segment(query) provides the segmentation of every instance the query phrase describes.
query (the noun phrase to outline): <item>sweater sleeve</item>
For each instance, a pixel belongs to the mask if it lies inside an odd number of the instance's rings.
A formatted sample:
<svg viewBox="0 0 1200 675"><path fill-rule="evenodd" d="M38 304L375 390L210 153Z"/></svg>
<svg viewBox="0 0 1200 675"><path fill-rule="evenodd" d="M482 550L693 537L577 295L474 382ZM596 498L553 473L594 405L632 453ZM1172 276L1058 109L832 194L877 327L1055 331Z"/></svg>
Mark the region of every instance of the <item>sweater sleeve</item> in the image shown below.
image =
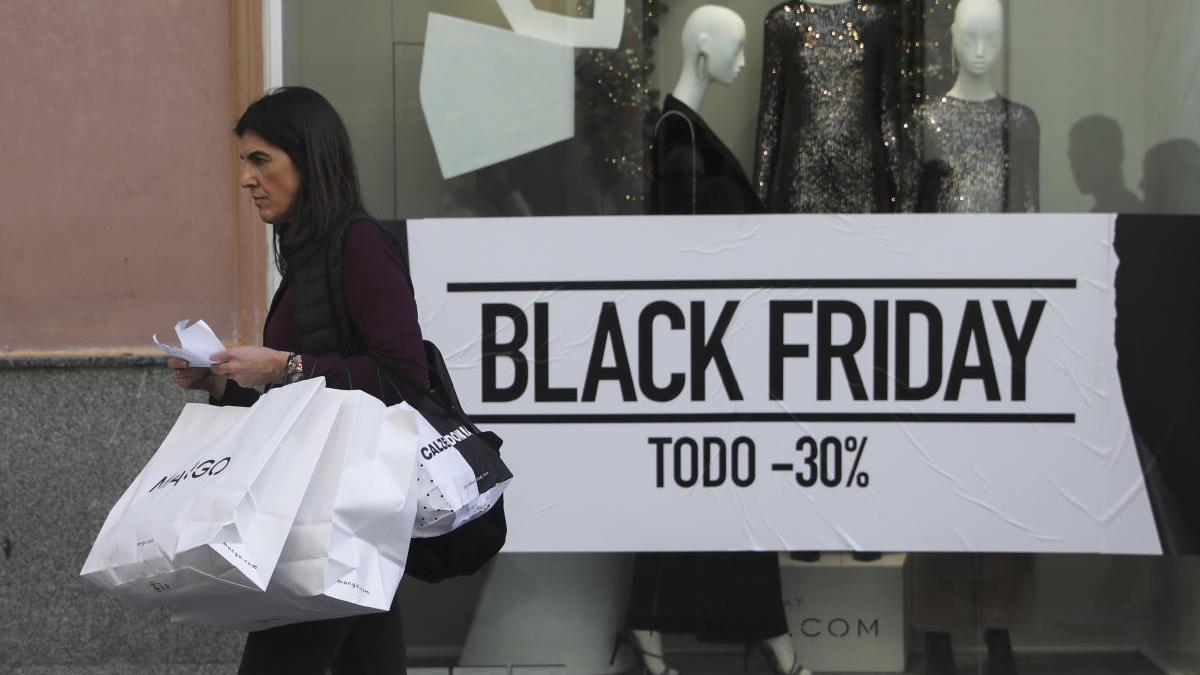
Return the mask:
<svg viewBox="0 0 1200 675"><path fill-rule="evenodd" d="M328 386L343 389L359 389L391 404L401 397L409 401L419 401L428 380L423 341L417 318L417 308L404 262L392 242L374 221L363 219L351 224L346 234L343 258L343 285L346 311L353 330L367 350L379 355L411 375L421 386L391 376L380 368L372 357L363 355L344 358L336 354L301 354L307 377L325 376Z"/></svg>

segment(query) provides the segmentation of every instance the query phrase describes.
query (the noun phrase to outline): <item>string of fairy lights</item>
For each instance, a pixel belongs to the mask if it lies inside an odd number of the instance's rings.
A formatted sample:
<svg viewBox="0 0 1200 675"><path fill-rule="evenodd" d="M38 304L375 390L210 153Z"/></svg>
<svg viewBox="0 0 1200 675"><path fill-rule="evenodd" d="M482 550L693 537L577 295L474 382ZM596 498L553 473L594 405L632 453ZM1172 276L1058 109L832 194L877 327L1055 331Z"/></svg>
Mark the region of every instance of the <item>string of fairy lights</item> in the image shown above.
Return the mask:
<svg viewBox="0 0 1200 675"><path fill-rule="evenodd" d="M626 3L626 20L620 46L615 50L581 50L576 59L577 104L579 133L585 138L603 190L623 203L614 208L619 211L638 212L645 199L648 177L645 155L652 132L661 93L652 87L655 57L655 45L661 16L669 10L666 0L644 0ZM576 10L581 15L589 15L592 9L592 0L578 0Z"/></svg>

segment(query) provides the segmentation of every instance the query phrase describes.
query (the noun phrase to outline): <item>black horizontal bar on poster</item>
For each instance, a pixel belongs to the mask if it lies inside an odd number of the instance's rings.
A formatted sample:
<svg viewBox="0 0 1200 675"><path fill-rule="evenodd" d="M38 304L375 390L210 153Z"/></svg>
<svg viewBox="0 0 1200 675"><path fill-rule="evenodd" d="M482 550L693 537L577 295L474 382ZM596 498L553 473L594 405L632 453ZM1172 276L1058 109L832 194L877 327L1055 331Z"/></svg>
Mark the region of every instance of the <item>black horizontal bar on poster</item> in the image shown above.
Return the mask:
<svg viewBox="0 0 1200 675"><path fill-rule="evenodd" d="M1076 416L1070 413L833 413L650 413L628 414L595 413L563 414L486 414L472 415L472 420L478 424L583 424L704 423L831 423L836 422L859 423L915 423L1026 424L1075 424Z"/></svg>
<svg viewBox="0 0 1200 675"><path fill-rule="evenodd" d="M720 290L807 289L1077 289L1077 279L720 279L716 280L636 280L453 282L447 284L447 293L569 291L670 290Z"/></svg>

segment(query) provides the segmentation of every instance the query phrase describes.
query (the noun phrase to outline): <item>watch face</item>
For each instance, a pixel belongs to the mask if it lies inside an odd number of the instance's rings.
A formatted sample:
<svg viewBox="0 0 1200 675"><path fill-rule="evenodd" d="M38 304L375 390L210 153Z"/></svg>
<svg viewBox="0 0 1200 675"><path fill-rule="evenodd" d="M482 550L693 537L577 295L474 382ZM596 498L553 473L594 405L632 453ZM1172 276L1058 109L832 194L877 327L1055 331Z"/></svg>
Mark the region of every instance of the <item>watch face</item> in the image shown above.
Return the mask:
<svg viewBox="0 0 1200 675"><path fill-rule="evenodd" d="M300 355L293 353L290 354L285 368L284 383L289 384L300 380L303 376L303 370L302 359Z"/></svg>

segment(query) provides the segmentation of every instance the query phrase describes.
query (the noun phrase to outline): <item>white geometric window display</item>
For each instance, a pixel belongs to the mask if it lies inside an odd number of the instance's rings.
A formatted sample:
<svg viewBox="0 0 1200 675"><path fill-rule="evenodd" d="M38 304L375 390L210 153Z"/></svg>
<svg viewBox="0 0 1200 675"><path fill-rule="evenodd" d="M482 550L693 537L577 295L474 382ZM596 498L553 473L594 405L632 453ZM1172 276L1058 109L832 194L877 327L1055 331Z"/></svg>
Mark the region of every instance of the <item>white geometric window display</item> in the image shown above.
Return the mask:
<svg viewBox="0 0 1200 675"><path fill-rule="evenodd" d="M574 137L575 87L574 48L616 49L620 44L625 12L625 0L596 0L592 18L575 18L537 9L530 0L496 0L513 30L506 30L431 12L428 18L424 55L419 88L420 100L443 177L450 179Z"/></svg>

